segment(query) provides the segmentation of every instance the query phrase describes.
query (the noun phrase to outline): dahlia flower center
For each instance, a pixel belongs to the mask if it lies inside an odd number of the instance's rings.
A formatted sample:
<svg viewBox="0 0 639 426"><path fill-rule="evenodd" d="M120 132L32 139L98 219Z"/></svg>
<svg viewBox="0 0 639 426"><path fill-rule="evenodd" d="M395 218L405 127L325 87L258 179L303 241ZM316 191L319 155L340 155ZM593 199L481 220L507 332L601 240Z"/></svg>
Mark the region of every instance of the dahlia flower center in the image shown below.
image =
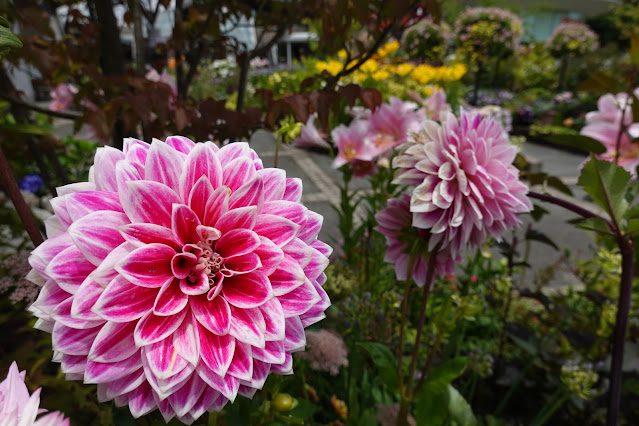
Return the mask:
<svg viewBox="0 0 639 426"><path fill-rule="evenodd" d="M180 280L180 287L183 292L189 295L197 295L212 291L211 297L216 296L221 290L221 286L224 276L229 276L233 274L224 267L225 258L215 251L216 242L222 234L215 228L200 225L197 228L197 233L201 240L195 244L187 244L183 246L181 253L178 253L173 257L172 264L173 275Z"/></svg>

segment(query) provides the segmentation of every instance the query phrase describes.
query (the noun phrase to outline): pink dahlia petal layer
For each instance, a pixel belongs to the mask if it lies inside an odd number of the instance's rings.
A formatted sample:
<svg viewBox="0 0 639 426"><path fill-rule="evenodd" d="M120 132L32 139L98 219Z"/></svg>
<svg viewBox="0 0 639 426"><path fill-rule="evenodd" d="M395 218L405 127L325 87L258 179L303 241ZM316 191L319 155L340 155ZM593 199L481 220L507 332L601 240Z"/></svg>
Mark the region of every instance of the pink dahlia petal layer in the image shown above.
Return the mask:
<svg viewBox="0 0 639 426"><path fill-rule="evenodd" d="M182 196L186 203L193 187L202 177L206 177L214 190L220 186L222 182L222 166L215 152L210 147L205 144L198 144L188 153L180 179L180 188Z"/></svg>
<svg viewBox="0 0 639 426"><path fill-rule="evenodd" d="M128 358L137 352L138 348L136 347L134 338L135 322L127 322L123 323L111 322L107 322L100 330L93 340L88 357L90 361L109 363L120 361Z"/></svg>
<svg viewBox="0 0 639 426"><path fill-rule="evenodd" d="M83 253L84 257L92 263L97 266L118 246L125 241L118 230L119 227L130 222L124 213L108 211L97 211L84 216L77 220L69 227L68 232L71 236L77 248Z"/></svg>
<svg viewBox="0 0 639 426"><path fill-rule="evenodd" d="M144 246L133 251L129 255L116 265L115 269L125 278L134 284L146 287L155 288L160 287L169 280L173 280L173 274L171 266L171 262L176 251L167 245L154 243Z"/></svg>
<svg viewBox="0 0 639 426"><path fill-rule="evenodd" d="M170 188L178 189L184 161L181 154L168 144L158 143L152 143L148 153L145 164L145 179L161 183Z"/></svg>
<svg viewBox="0 0 639 426"><path fill-rule="evenodd" d="M127 184L128 189L126 197L121 198L123 209L131 221L135 223L151 223L163 226L167 228L171 228L171 222L172 204L182 202L177 195L172 189L161 183L150 181L132 181Z"/></svg>
<svg viewBox="0 0 639 426"><path fill-rule="evenodd" d="M140 318L152 308L158 291L155 289L138 286L131 283L119 275L106 287L93 307L93 312L97 313L100 317L110 321L119 322L127 322L136 320Z"/></svg>
<svg viewBox="0 0 639 426"><path fill-rule="evenodd" d="M151 311L146 314L138 322L134 333L136 345L139 347L151 344L166 338L174 332L181 324L189 310L183 310L176 315L168 316L160 316L156 315Z"/></svg>

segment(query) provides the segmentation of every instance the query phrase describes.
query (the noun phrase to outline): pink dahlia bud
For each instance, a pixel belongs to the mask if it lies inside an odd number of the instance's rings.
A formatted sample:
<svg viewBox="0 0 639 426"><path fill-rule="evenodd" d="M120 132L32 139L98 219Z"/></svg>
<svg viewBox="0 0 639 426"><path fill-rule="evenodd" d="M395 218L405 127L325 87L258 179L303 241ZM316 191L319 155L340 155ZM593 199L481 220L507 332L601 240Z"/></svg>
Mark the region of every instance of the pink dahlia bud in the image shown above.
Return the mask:
<svg viewBox="0 0 639 426"><path fill-rule="evenodd" d="M517 170L512 164L517 152L515 147L509 144L508 134L499 122L489 117L485 118L475 112L462 112L459 120L452 114L443 115L441 124L430 120L426 121L421 131L413 135L409 141L400 148L401 152L394 160L393 164L397 169L395 183L414 186L410 202L410 210L413 214L412 226L430 231L429 248L449 246L453 256L466 246L479 247L489 235L499 240L503 231L520 223L517 214L531 211L532 205L526 194L528 189L519 179Z"/></svg>
<svg viewBox="0 0 639 426"><path fill-rule="evenodd" d="M427 276L427 269L430 256L435 256L434 271L433 278L454 274L455 262L461 261L461 255L452 256L449 247L442 247L435 252L428 251L428 241L431 234L426 230L412 227L413 215L410 211L410 201L411 197L407 194L403 194L398 198L388 199L387 207L376 214L376 219L378 223L376 230L385 236L388 247L384 260L394 265L397 279L402 280L407 280L411 254L415 257L411 273L412 280L421 288L426 284Z"/></svg>
<svg viewBox="0 0 639 426"><path fill-rule="evenodd" d="M26 373L25 371L20 372L15 361L11 365L6 379L0 383L0 423L4 426L69 426L69 420L64 418L63 414L58 411L48 413L36 419L39 414L48 410L39 409L41 388L39 388L31 396L24 381Z"/></svg>
<svg viewBox="0 0 639 426"><path fill-rule="evenodd" d="M31 253L30 264L45 283L31 311L40 319L35 326L52 333L54 360L60 361L67 378L97 384L99 400L128 406L135 418L158 408L167 421L173 417L190 424L208 410L219 410L239 393L251 397L264 383L269 373L290 374L292 370L292 352L305 348L305 327L322 319L330 302L322 286L331 248L317 239L323 218L301 205L301 180L286 177L285 170L266 168L247 143L232 143L220 149L210 142L196 144L185 137L169 137L164 143L155 139L152 144L127 138L123 152L110 147L98 148L89 181L58 188L59 196L51 201L55 214L47 223L48 240Z"/></svg>

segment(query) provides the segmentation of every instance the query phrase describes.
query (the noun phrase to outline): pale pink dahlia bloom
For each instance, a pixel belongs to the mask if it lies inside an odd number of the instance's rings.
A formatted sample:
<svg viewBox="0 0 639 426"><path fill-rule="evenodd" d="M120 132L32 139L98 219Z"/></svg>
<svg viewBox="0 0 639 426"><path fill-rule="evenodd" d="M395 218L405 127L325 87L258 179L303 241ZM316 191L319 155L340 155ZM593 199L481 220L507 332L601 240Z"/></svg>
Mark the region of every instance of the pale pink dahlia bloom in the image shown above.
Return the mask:
<svg viewBox="0 0 639 426"><path fill-rule="evenodd" d="M399 198L393 198L388 200L386 208L378 212L375 217L378 223L376 230L385 236L388 247L384 260L395 266L395 273L398 280L407 280L410 261L410 250L415 249L415 259L411 273L412 279L420 288L426 284L428 263L431 255L436 256L435 261L433 278L454 274L455 262L461 261L461 256L452 257L449 246L443 247L436 251L429 251L427 247L430 236L429 230L412 227L413 215L410 210L411 196L403 193Z"/></svg>
<svg viewBox="0 0 639 426"><path fill-rule="evenodd" d="M526 194L528 189L518 178L519 172L512 164L517 152L516 148L509 144L508 135L499 122L489 117L485 118L474 112L462 111L459 120L452 114L443 115L441 124L430 120L426 121L421 131L413 135L400 149L400 153L392 162L397 169L395 183L415 186L411 197L410 210L413 214L412 226L430 231L429 248L449 246L453 256L466 246L477 247L490 235L499 240L503 231L521 222L517 214L531 211L532 205Z"/></svg>
<svg viewBox="0 0 639 426"><path fill-rule="evenodd" d="M322 287L331 248L317 239L323 218L301 205L301 180L286 177L285 170L266 168L247 143L231 143L220 149L210 142L196 144L184 137L169 137L165 143L155 139L151 145L134 139L125 140L123 152L110 147L99 148L88 181L58 188L58 197L50 200L56 215L46 222L48 240L34 250L29 260L35 271L31 277L45 284L31 310L39 319L35 327L51 332L54 354L67 378L96 384L100 401L113 400L120 406L128 405L135 418L158 408L167 421L174 416L189 424L208 410L219 410L239 393L250 397L263 386L269 372L288 374L292 372L292 352L305 348L304 327L321 320L330 302Z"/></svg>
<svg viewBox="0 0 639 426"><path fill-rule="evenodd" d="M39 408L41 388L39 388L31 396L24 381L26 373L25 371L20 372L15 361L10 366L7 377L0 384L0 425L5 426L69 426L69 420L64 418L64 415L58 411L52 412L37 418L38 415L47 411Z"/></svg>
<svg viewBox="0 0 639 426"><path fill-rule="evenodd" d="M639 164L639 144L630 139L639 137L639 123L633 123L632 100L626 93L620 93L615 96L607 94L598 99L598 110L590 112L586 115L586 125L581 129L581 134L597 140L606 147L606 151L596 157L599 159L609 161L617 160L618 164L632 174L636 176L636 169ZM617 143L622 122L627 130L621 134L619 141L619 149L617 153Z"/></svg>

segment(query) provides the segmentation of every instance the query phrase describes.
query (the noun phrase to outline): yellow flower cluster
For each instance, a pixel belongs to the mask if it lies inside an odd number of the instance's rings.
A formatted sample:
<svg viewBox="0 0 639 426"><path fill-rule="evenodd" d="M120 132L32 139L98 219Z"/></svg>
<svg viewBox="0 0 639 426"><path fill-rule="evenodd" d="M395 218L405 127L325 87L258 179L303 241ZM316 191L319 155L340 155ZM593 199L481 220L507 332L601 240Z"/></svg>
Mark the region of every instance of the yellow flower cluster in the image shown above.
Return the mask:
<svg viewBox="0 0 639 426"><path fill-rule="evenodd" d="M424 84L435 81L442 82L456 81L461 79L467 72L467 67L463 64L457 64L450 66L445 66L435 67L425 64L421 64L414 68L411 73L411 77L420 83Z"/></svg>
<svg viewBox="0 0 639 426"><path fill-rule="evenodd" d="M316 70L321 73L321 72L326 71L332 75L335 75L341 71L343 67L343 63L336 60L332 59L328 61L318 61L315 65Z"/></svg>
<svg viewBox="0 0 639 426"><path fill-rule="evenodd" d="M394 40L392 40L383 46L378 49L377 54L380 58L385 58L399 49L400 45L398 41Z"/></svg>

